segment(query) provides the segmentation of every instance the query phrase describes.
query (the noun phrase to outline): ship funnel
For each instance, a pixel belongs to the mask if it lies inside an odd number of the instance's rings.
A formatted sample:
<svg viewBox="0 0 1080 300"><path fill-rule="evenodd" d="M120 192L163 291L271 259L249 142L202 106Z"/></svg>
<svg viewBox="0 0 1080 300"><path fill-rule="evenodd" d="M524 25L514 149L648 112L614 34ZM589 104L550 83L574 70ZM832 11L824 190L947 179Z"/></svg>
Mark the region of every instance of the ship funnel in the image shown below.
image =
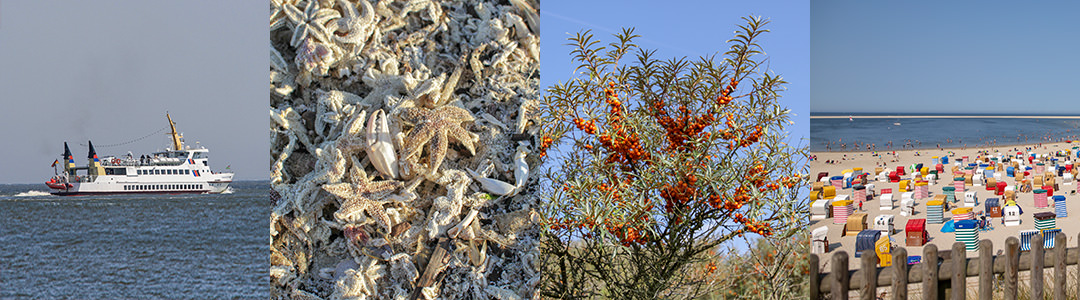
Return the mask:
<svg viewBox="0 0 1080 300"><path fill-rule="evenodd" d="M95 180L96 176L105 174L104 169L100 163L99 159L93 146L92 142L88 141L89 149L88 158L89 162L88 165L88 175L90 176L91 180Z"/></svg>
<svg viewBox="0 0 1080 300"><path fill-rule="evenodd" d="M74 168L76 168L75 162L73 158L73 154L72 154L68 145L65 141L64 144L64 166L65 172L71 175L75 174Z"/></svg>
<svg viewBox="0 0 1080 300"><path fill-rule="evenodd" d="M65 160L65 161L69 160L73 158L73 156L71 152L67 143L65 141L64 144L64 152L63 157Z"/></svg>
<svg viewBox="0 0 1080 300"><path fill-rule="evenodd" d="M88 159L92 159L94 161L98 161L98 156L97 158L96 152L92 143L92 141L88 141L89 148Z"/></svg>

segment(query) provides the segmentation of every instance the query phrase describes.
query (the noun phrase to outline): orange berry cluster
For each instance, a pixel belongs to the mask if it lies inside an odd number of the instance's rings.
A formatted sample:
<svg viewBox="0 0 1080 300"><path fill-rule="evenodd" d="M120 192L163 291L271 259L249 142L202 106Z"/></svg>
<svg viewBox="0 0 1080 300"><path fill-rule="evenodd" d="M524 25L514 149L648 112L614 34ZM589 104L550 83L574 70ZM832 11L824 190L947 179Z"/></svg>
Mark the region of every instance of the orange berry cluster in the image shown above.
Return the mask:
<svg viewBox="0 0 1080 300"><path fill-rule="evenodd" d="M725 89L721 91L721 95L718 96L716 100L719 106L725 105L729 103L735 99L730 95L738 85L738 81L733 76L730 80L728 85Z"/></svg>
<svg viewBox="0 0 1080 300"><path fill-rule="evenodd" d="M653 116L665 130L669 151L676 151L688 152L696 147L691 143L694 138L701 136L708 138L711 134L703 131L717 120L717 108L711 109L706 113L695 115L684 105L679 105L676 118L672 116L666 109L666 102L662 99L657 99L652 105ZM717 106L721 107L733 101L731 94L737 86L738 81L733 78L717 98ZM728 115L728 127L734 127L729 113Z"/></svg>
<svg viewBox="0 0 1080 300"><path fill-rule="evenodd" d="M541 142L538 148L539 154L540 152L539 157L542 157L541 158L545 156L548 148L554 143L554 139L550 136L544 136L541 138Z"/></svg>
<svg viewBox="0 0 1080 300"><path fill-rule="evenodd" d="M639 230L635 227L624 224L613 224L607 227L609 232L619 238L622 245L628 247L635 243L641 245L645 244L648 240L648 232L646 231Z"/></svg>
<svg viewBox="0 0 1080 300"><path fill-rule="evenodd" d="M597 128L594 121L590 120L590 122L580 118L575 118L573 121L578 129L582 130L589 134L595 134Z"/></svg>
<svg viewBox="0 0 1080 300"><path fill-rule="evenodd" d="M614 163L622 165L624 171L628 171L639 162L648 159L648 154L644 150L640 142L638 135L623 124L625 118L623 114L623 109L622 104L615 90L615 84L610 82L603 92L605 101L610 108L607 121L610 129L603 134L596 135L601 145L612 153L607 160L608 163Z"/></svg>
<svg viewBox="0 0 1080 300"><path fill-rule="evenodd" d="M660 192L660 196L665 199L665 209L670 212L675 210L677 208L684 209L687 203L698 195L698 189L696 185L697 181L696 175L690 174L680 179L675 185L667 184L664 185Z"/></svg>

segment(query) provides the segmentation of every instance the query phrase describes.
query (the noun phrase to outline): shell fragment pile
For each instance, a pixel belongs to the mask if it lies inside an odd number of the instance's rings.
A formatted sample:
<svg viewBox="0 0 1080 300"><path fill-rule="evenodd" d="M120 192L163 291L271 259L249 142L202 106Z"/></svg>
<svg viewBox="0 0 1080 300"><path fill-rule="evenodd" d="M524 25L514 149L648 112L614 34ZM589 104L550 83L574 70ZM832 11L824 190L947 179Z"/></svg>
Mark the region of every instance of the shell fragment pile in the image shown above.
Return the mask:
<svg viewBox="0 0 1080 300"><path fill-rule="evenodd" d="M463 298L533 299L539 275L536 270L538 229L534 209L537 199L529 188L538 176L530 176L529 167L539 164L533 140L535 117L525 110L539 99L537 5L536 1L429 1L271 0L271 44L270 62L272 183L271 262L272 297L276 299L450 299Z"/></svg>

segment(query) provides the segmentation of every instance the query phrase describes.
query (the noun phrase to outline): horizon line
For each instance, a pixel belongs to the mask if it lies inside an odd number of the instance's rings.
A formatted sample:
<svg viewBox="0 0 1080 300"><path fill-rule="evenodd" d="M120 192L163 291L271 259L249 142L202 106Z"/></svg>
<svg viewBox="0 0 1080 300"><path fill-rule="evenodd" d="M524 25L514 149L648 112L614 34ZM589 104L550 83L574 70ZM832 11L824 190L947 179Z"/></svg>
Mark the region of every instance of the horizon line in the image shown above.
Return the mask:
<svg viewBox="0 0 1080 300"><path fill-rule="evenodd" d="M832 115L823 116L821 115L816 116L812 115L808 117L811 119L839 119L850 118L879 119L897 118L900 119L925 118L932 119L959 119L982 118L1018 119L1080 119L1080 116L1056 115L970 115L856 115L853 114L848 116Z"/></svg>

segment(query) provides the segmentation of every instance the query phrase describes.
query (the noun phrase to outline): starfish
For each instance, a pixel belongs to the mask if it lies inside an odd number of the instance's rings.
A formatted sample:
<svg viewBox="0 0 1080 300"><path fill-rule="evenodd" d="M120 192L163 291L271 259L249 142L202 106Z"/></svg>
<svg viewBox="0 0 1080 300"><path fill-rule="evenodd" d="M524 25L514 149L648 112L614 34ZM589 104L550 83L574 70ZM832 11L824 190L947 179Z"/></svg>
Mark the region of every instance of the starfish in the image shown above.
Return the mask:
<svg viewBox="0 0 1080 300"><path fill-rule="evenodd" d="M334 39L342 43L357 44L363 44L373 32L374 19L375 15L374 10L368 1L362 0L359 2L364 13L362 14L358 13L356 5L344 0L339 0L339 5L341 5L343 16L337 22L335 29L344 29L344 35L335 35Z"/></svg>
<svg viewBox="0 0 1080 300"><path fill-rule="evenodd" d="M340 221L346 222L352 218L352 216L362 211L367 212L387 233L391 232L391 222L384 210L382 204L379 200L386 198L396 189L403 187L403 183L395 180L373 181L364 174L357 179L358 183L341 183L328 185L324 185L323 189L332 194L345 200L341 205L340 209L335 213L335 217Z"/></svg>
<svg viewBox="0 0 1080 300"><path fill-rule="evenodd" d="M428 144L429 160L428 169L430 173L435 173L438 169L445 156L450 138L455 139L469 150L470 154L475 154L474 146L478 141L478 136L466 130L460 123L475 120L470 112L461 108L447 105L434 109L430 109L415 107L409 108L402 112L402 119L415 125L406 138L404 150L401 154L401 158L407 159L415 155L419 155L423 146Z"/></svg>
<svg viewBox="0 0 1080 300"><path fill-rule="evenodd" d="M327 8L319 8L317 1L309 0L303 13L295 6L291 4L287 4L283 5L283 9L288 19L297 24L290 43L291 46L296 47L307 37L310 36L319 41L324 43L328 42L326 34L328 31L324 25L329 21L335 19L340 18L340 13L335 10Z"/></svg>

